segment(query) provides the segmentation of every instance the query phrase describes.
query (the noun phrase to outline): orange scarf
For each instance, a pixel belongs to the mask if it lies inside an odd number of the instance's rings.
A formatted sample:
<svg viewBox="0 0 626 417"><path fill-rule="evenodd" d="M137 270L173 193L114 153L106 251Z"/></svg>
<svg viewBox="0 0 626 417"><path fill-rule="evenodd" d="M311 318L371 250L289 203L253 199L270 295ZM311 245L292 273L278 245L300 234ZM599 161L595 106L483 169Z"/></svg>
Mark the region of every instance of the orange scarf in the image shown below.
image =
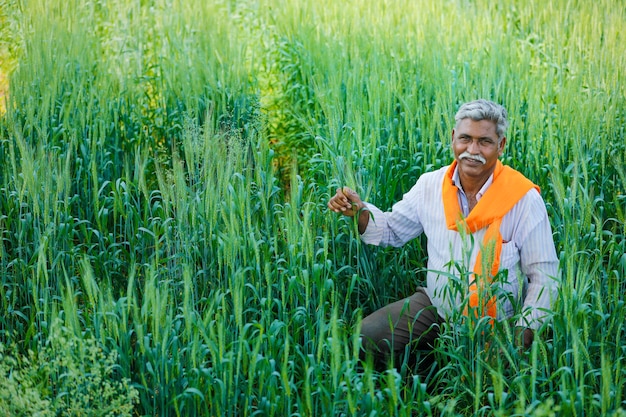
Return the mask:
<svg viewBox="0 0 626 417"><path fill-rule="evenodd" d="M535 188L539 192L539 187L534 184L517 171L497 161L493 176L493 182L469 214L467 218L463 218L458 199L458 188L453 184L452 177L458 161L454 161L450 166L444 177L442 193L446 221L448 229L458 231L461 226L466 233L473 233L483 228L487 227L482 246L477 257L474 269L475 278L469 285L469 307L474 309L481 316L489 316L496 319L496 302L493 296L486 302L480 300L485 292L485 282L490 285L492 278L498 274L503 240L499 230L503 216L531 189Z"/></svg>

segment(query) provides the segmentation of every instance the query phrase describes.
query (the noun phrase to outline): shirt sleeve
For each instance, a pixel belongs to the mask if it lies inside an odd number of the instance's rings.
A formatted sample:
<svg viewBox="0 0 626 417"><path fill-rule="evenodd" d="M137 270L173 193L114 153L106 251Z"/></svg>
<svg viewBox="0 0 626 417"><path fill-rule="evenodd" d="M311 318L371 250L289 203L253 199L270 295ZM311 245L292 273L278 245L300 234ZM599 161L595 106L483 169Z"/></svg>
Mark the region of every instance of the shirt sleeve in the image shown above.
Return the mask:
<svg viewBox="0 0 626 417"><path fill-rule="evenodd" d="M409 192L404 195L402 200L394 204L390 212L384 212L370 203L366 203L366 208L370 213L370 219L366 229L360 237L364 243L380 246L390 246L399 247L418 236L423 232L423 227L418 214L418 206L420 199L419 181Z"/></svg>
<svg viewBox="0 0 626 417"><path fill-rule="evenodd" d="M559 276L559 262L556 252L551 228L544 203L538 193L534 193L537 197L531 199L530 207L526 212L527 218L532 218L534 226L529 229L525 239L521 242L520 255L521 269L528 279L528 284L524 301L522 315L517 324L519 326L538 329L550 314L557 296L560 281Z"/></svg>

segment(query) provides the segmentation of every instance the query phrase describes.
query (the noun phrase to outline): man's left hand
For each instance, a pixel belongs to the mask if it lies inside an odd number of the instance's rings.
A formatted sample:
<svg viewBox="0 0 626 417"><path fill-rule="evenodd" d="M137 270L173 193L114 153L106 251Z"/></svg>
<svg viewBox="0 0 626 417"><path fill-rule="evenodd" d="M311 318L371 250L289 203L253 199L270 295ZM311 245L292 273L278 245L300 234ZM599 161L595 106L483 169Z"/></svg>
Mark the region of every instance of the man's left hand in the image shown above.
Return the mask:
<svg viewBox="0 0 626 417"><path fill-rule="evenodd" d="M524 328L518 327L515 332L515 343L519 346L527 349L531 346L534 339L535 334L534 330L528 328Z"/></svg>

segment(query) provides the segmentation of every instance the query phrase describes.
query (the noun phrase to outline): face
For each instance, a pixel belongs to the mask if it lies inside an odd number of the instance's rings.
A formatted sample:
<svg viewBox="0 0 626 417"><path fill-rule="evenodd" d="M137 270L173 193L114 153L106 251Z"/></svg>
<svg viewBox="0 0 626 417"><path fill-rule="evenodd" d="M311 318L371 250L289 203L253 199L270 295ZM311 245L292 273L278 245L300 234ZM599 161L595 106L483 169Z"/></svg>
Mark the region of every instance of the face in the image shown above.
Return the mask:
<svg viewBox="0 0 626 417"><path fill-rule="evenodd" d="M485 181L494 171L498 157L502 154L506 142L506 138L502 138L500 142L496 130L496 124L489 120L485 120L475 121L469 118L460 121L452 133L452 147L455 157L458 163L459 174L462 182L464 178Z"/></svg>

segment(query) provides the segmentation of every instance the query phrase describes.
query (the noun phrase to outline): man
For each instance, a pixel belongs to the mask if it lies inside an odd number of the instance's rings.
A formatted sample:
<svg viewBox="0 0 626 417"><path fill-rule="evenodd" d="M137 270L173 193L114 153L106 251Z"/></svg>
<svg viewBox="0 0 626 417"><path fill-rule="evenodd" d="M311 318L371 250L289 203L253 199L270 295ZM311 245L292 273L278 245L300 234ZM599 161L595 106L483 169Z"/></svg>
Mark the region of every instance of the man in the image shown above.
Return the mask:
<svg viewBox="0 0 626 417"><path fill-rule="evenodd" d="M483 99L463 104L456 113L451 145L455 159L451 165L421 176L408 193L387 213L362 200L357 193L346 187L338 190L328 203L329 209L347 216L358 216L358 228L363 242L381 246L400 246L424 233L427 238L428 266L426 285L408 298L391 304L364 318L362 324L362 339L365 348L380 358L403 352L407 344L416 341L420 349L431 347L438 334L438 324L458 313L501 320L514 315L515 304L523 304L521 318L515 323L518 339L526 347L531 345L535 332L545 320L557 293L558 261L545 205L536 186L517 171L503 165L498 159L506 145L507 114L503 106Z"/></svg>

